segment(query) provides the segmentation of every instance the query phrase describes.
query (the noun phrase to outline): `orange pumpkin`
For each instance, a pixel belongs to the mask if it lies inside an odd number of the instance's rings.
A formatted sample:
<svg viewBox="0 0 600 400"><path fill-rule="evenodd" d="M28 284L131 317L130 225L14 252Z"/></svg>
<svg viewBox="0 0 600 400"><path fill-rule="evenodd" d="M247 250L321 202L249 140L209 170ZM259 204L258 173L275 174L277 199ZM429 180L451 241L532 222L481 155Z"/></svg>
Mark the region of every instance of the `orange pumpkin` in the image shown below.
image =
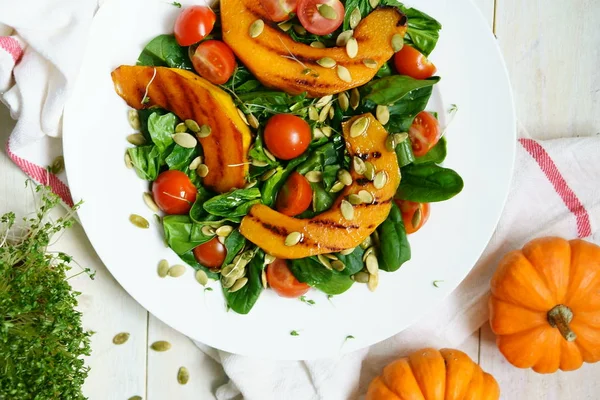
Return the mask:
<svg viewBox="0 0 600 400"><path fill-rule="evenodd" d="M415 352L408 356L395 361L385 367L381 376L377 377L371 382L365 400L499 400L500 390L494 377L486 373L463 352L453 349L442 349L438 351L429 347Z"/></svg>
<svg viewBox="0 0 600 400"><path fill-rule="evenodd" d="M578 369L584 362L593 363L600 360L600 247L582 240L568 241L554 236L532 240L520 250L508 253L502 260L491 281L490 322L492 329L497 336L497 346L510 363L520 368L531 368L538 373L553 373L559 368L564 371Z"/></svg>

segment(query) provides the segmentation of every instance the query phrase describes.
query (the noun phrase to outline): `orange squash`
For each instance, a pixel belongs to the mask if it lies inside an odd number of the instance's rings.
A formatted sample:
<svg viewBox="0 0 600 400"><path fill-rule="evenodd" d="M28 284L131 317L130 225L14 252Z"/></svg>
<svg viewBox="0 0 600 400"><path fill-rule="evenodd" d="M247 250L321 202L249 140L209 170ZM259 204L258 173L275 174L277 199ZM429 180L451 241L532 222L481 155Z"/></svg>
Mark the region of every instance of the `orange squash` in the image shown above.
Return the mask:
<svg viewBox="0 0 600 400"><path fill-rule="evenodd" d="M539 373L551 373L557 370L573 370L579 368L583 362L593 363L600 360L600 246L581 240L568 241L554 236L532 240L522 250L512 251L504 256L491 281L491 297L489 303L491 328L497 336L498 348L510 363L520 368L530 368Z"/></svg>
<svg viewBox="0 0 600 400"><path fill-rule="evenodd" d="M347 150L351 157L357 156L372 163L377 171L385 171L388 177L387 182L381 189L377 189L372 182L352 170L353 184L344 188L330 209L310 219L298 219L284 215L264 205L254 205L241 222L240 231L245 237L271 255L286 259L295 259L325 253L335 252L357 246L374 231L386 218L390 212L392 199L400 182L400 172L395 153L386 150L385 141L388 135L384 127L370 114L363 114L370 122L365 134L353 138L350 134L351 124L361 116L357 116L342 124ZM367 190L373 197L373 203L354 205L354 218L346 221L340 209L342 201L352 194L356 194L361 190ZM291 232L298 232L302 235L299 243L292 246L285 246L285 239Z"/></svg>
<svg viewBox="0 0 600 400"><path fill-rule="evenodd" d="M366 400L498 400L500 395L499 387L494 377L486 373L463 352L453 349L442 349L438 351L429 347L415 352L406 357L398 359L385 367L381 376L376 377L371 383L366 396Z"/></svg>
<svg viewBox="0 0 600 400"><path fill-rule="evenodd" d="M230 96L222 90L194 73L185 70L160 67L130 66L120 66L111 73L116 92L133 108L140 109L157 105L176 114L182 120L193 119L200 125L207 125L211 127L211 133L208 137L199 139L204 151L205 164L209 167L209 173L203 180L204 185L218 192L226 192L234 188L244 187L248 170L247 155L251 139L250 130L240 117ZM149 102L141 104L146 91Z"/></svg>
<svg viewBox="0 0 600 400"><path fill-rule="evenodd" d="M269 22L267 15L258 0L221 0L221 20L223 31L223 39L233 50L236 55L264 85L294 94L305 92L311 97L320 97L341 92L365 84L372 79L380 67L394 55L390 40L396 33L403 37L407 28L405 16L395 7L383 7L374 11L363 19L354 31L354 36L358 43L358 55L354 58L349 58L344 47L320 49L296 42L275 24ZM325 69L316 62L325 57L335 60L337 64L347 68L352 80L348 82L341 80L337 73L337 67ZM265 23L262 33L257 38L252 38L249 33L250 27L257 19L262 19ZM362 61L371 59L376 63L369 68Z"/></svg>

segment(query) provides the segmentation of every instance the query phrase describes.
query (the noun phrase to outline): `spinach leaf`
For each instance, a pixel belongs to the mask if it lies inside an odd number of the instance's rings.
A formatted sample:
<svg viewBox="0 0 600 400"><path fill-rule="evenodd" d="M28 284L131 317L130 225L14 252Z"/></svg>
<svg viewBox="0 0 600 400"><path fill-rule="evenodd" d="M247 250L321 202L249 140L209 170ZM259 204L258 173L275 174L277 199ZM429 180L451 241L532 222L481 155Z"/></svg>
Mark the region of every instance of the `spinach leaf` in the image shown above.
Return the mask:
<svg viewBox="0 0 600 400"><path fill-rule="evenodd" d="M410 92L399 101L389 107L390 117L390 121L385 126L389 132L407 132L409 129L416 115L425 109L432 93L432 87L424 87Z"/></svg>
<svg viewBox="0 0 600 400"><path fill-rule="evenodd" d="M256 204L260 203L261 194L259 188L252 188L248 189L237 189L230 192L218 195L204 202L203 207L206 211L217 216L230 217L237 217L246 215L251 207Z"/></svg>
<svg viewBox="0 0 600 400"><path fill-rule="evenodd" d="M173 35L163 34L165 35L160 35L150 41L143 50L138 59L137 65L148 66L159 66L184 69L189 70L193 70L193 66L189 58L187 47L180 47Z"/></svg>
<svg viewBox="0 0 600 400"><path fill-rule="evenodd" d="M185 148L175 144L170 154L166 157L165 161L168 166L170 170L175 170L186 171L189 165L196 155L196 148Z"/></svg>
<svg viewBox="0 0 600 400"><path fill-rule="evenodd" d="M399 166L403 167L414 162L415 158L414 154L413 154L411 142L409 138L400 143L396 145L395 150Z"/></svg>
<svg viewBox="0 0 600 400"><path fill-rule="evenodd" d="M334 199L332 195L327 191L325 189L321 183L315 183L311 182L310 184L313 191L312 206L312 210L316 213L320 213L327 210L333 205Z"/></svg>
<svg viewBox="0 0 600 400"><path fill-rule="evenodd" d="M232 76L223 86L228 89L238 94L252 91L262 86L262 85L259 81L255 79L251 72L243 65L238 65Z"/></svg>
<svg viewBox="0 0 600 400"><path fill-rule="evenodd" d="M335 183L337 180L337 173L341 167L339 164L331 164L333 165L328 165L323 168L323 184L325 188L325 190L329 191Z"/></svg>
<svg viewBox="0 0 600 400"><path fill-rule="evenodd" d="M224 245L227 250L226 256L222 265L223 266L229 264L244 247L246 243L246 238L238 231L240 230L234 229L231 233L226 239Z"/></svg>
<svg viewBox="0 0 600 400"><path fill-rule="evenodd" d="M290 160L285 168L279 167L276 170L275 174L266 181L262 189L262 203L270 207L272 207L274 203L278 192L285 183L287 179L298 165L305 161L308 156L305 154L297 158Z"/></svg>
<svg viewBox="0 0 600 400"><path fill-rule="evenodd" d="M319 147L312 151L308 157L308 159L298 166L297 171L298 172L303 175L310 171L317 170L322 171L325 166L337 163L338 159L338 152L334 143L332 142L327 142L326 144Z"/></svg>
<svg viewBox="0 0 600 400"><path fill-rule="evenodd" d="M298 33L293 29L291 29L287 32L294 41L301 43L308 44L314 42L320 42L324 43L326 47L331 47L335 46L335 39L341 30L337 30L332 33L325 35L316 35L309 32L302 35ZM294 19L294 25L301 25L299 19Z"/></svg>
<svg viewBox="0 0 600 400"><path fill-rule="evenodd" d="M322 265L312 256L307 258L290 260L289 265L291 272L300 282L304 282L313 287L330 295L335 295L343 293L351 287L354 281L348 276L337 271L329 270Z"/></svg>
<svg viewBox="0 0 600 400"><path fill-rule="evenodd" d="M132 161L132 163L138 176L142 179L149 181L153 181L157 178L162 162L160 152L156 146L152 145L147 145L138 147L128 148L127 151Z"/></svg>
<svg viewBox="0 0 600 400"><path fill-rule="evenodd" d="M365 251L358 245L351 254L347 255L342 255L338 253L336 254L339 260L343 262L346 268L340 273L348 275L352 275L358 272L363 269L364 265L362 258Z"/></svg>
<svg viewBox="0 0 600 400"><path fill-rule="evenodd" d="M394 75L371 81L362 88L364 100L380 105L389 105L397 102L414 90L426 87L430 87L439 82L440 77L433 77L423 80L419 80L403 75Z"/></svg>
<svg viewBox="0 0 600 400"><path fill-rule="evenodd" d="M232 293L227 289L223 289L224 296L229 307L234 311L240 314L246 314L251 310L258 299L263 289L261 278L262 269L264 268L264 254L262 251L258 251L254 258L250 262L247 267L247 274L248 282L244 287L237 291Z"/></svg>
<svg viewBox="0 0 600 400"><path fill-rule="evenodd" d="M264 150L263 140L263 136L260 132L256 137L254 144L248 154L248 155L251 160L255 160L264 162L271 166L279 164L278 162L273 160L267 156Z"/></svg>
<svg viewBox="0 0 600 400"><path fill-rule="evenodd" d="M419 157L415 157L414 164L420 164L430 163L441 164L445 160L447 153L447 144L446 140L443 136L436 145L431 149L423 156Z"/></svg>
<svg viewBox="0 0 600 400"><path fill-rule="evenodd" d="M160 116L168 113L168 111L164 109L157 106L153 106L149 108L137 110L138 114L138 117L140 121L140 130L148 142L153 141L148 130L148 121L150 116L154 114Z"/></svg>
<svg viewBox="0 0 600 400"><path fill-rule="evenodd" d="M206 212L203 207L204 202L210 198L215 195L202 186L200 185L195 185L198 190L197 194L196 199L190 210L189 215L192 221L198 223L202 223L216 221L221 220L216 216L211 215ZM234 219L232 219L236 222L240 222ZM195 174L195 170L191 172Z"/></svg>
<svg viewBox="0 0 600 400"><path fill-rule="evenodd" d="M306 93L298 95L290 95L284 92L279 91L261 90L247 93L240 93L237 100L241 109L246 113L253 113L260 121L264 121L273 114L294 112L297 115L303 118L307 116L307 106L314 101L306 97Z"/></svg>
<svg viewBox="0 0 600 400"><path fill-rule="evenodd" d="M180 259L197 270L200 269L204 270L209 278L214 280L218 280L220 275L211 270L211 269L204 266L199 263L198 262L195 257L192 250L191 250L183 254L179 255Z"/></svg>
<svg viewBox="0 0 600 400"><path fill-rule="evenodd" d="M425 164L414 164L405 166L402 170L402 179L397 191L396 198L418 202L434 202L443 201L452 198L462 190L464 185L462 178L454 171L450 169L442 167L432 163Z"/></svg>
<svg viewBox="0 0 600 400"><path fill-rule="evenodd" d="M422 53L427 56L433 51L439 38L439 32L442 27L440 23L430 16L420 11L413 8L404 8L403 10L408 19L408 29L405 36L405 44L411 45L416 48Z"/></svg>
<svg viewBox="0 0 600 400"><path fill-rule="evenodd" d="M165 239L168 245L173 249L176 254L180 255L187 253L195 247L210 240L214 236L206 236L201 233L201 225L193 223L189 216L185 215L168 215L163 218L163 226Z"/></svg>
<svg viewBox="0 0 600 400"><path fill-rule="evenodd" d="M378 256L379 265L380 269L390 272L396 271L405 262L411 259L411 251L405 228L400 210L396 204L392 201L392 207L390 213L387 218L378 228L379 238L380 242Z"/></svg>
<svg viewBox="0 0 600 400"><path fill-rule="evenodd" d="M150 137L161 153L163 153L173 142L172 136L175 131L175 126L178 122L178 118L174 114L170 113L162 115L158 113L152 113L148 119L147 126Z"/></svg>
<svg viewBox="0 0 600 400"><path fill-rule="evenodd" d="M391 66L391 62L387 61L389 62L384 63L381 68L380 68L376 74L377 77L380 78L386 77L392 75L393 73L393 69Z"/></svg>

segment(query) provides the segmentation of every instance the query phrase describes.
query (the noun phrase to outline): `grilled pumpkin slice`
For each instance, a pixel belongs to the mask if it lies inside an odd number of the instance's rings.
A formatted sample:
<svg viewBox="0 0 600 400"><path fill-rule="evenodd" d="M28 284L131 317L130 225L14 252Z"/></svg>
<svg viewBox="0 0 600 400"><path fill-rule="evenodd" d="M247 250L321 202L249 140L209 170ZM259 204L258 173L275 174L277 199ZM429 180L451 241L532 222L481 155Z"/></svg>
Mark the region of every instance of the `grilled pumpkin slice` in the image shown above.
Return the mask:
<svg viewBox="0 0 600 400"><path fill-rule="evenodd" d="M358 116L343 124L343 131L348 152L351 157L357 156L366 161L371 162L377 171L386 171L388 180L381 189L375 188L374 183L352 170L353 183L345 188L329 210L310 219L298 219L284 215L264 205L254 205L241 222L240 231L245 237L271 255L286 259L295 259L325 253L335 252L357 246L373 232L387 217L390 211L393 197L400 182L400 170L395 153L386 150L385 141L388 135L383 126L370 114L363 114L370 122L366 133L357 137L351 137L350 128ZM373 197L373 203L354 205L354 217L348 221L341 212L341 202L351 194L357 194L362 190L367 190ZM293 246L285 246L286 237L293 232L301 233L301 241Z"/></svg>
<svg viewBox="0 0 600 400"><path fill-rule="evenodd" d="M185 70L160 67L130 66L120 66L111 73L116 92L133 108L141 109L153 106L159 106L173 112L182 120L193 119L200 125L207 125L211 127L211 133L208 137L199 139L203 148L205 163L209 169L208 175L203 180L204 185L218 192L226 192L234 188L239 188L244 186L248 169L246 162L251 136L249 128L242 120L230 96L221 89L191 72ZM145 94L150 100L143 104L142 100Z"/></svg>
<svg viewBox="0 0 600 400"><path fill-rule="evenodd" d="M375 10L361 21L355 30L354 35L358 43L358 55L354 58L349 58L344 47L320 49L296 42L273 23L268 23L269 19L258 0L221 0L221 20L223 31L223 39L233 50L238 57L264 85L294 94L305 92L311 97L320 97L341 92L365 84L372 79L380 67L394 55L391 43L392 35L399 34L403 37L406 31L407 18L396 7L382 7ZM347 83L338 77L337 67L325 69L316 62L324 57L328 57L336 61L337 65L345 66L350 73L351 81ZM264 29L258 37L252 38L249 33L250 27L258 19L265 21ZM370 67L364 64L366 59L375 61Z"/></svg>

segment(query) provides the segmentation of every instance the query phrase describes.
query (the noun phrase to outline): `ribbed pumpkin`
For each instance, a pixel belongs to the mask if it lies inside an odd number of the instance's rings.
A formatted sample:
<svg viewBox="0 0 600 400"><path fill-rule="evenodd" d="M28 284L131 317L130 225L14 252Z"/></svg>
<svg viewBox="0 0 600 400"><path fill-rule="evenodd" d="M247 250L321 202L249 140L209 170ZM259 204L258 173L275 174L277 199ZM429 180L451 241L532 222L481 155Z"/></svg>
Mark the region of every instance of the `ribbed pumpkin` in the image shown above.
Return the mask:
<svg viewBox="0 0 600 400"><path fill-rule="evenodd" d="M579 368L583 362L593 363L600 360L600 246L581 240L568 241L554 236L532 240L520 250L508 253L502 260L491 281L490 324L497 337L498 348L510 363L520 368L531 368L538 373L551 373L557 370L573 370Z"/></svg>
<svg viewBox="0 0 600 400"><path fill-rule="evenodd" d="M438 350L427 348L415 352L406 357L398 359L385 367L381 376L377 377L371 382L365 400L499 400L500 390L495 379L491 375L486 373L463 352L453 349L444 349Z"/></svg>

